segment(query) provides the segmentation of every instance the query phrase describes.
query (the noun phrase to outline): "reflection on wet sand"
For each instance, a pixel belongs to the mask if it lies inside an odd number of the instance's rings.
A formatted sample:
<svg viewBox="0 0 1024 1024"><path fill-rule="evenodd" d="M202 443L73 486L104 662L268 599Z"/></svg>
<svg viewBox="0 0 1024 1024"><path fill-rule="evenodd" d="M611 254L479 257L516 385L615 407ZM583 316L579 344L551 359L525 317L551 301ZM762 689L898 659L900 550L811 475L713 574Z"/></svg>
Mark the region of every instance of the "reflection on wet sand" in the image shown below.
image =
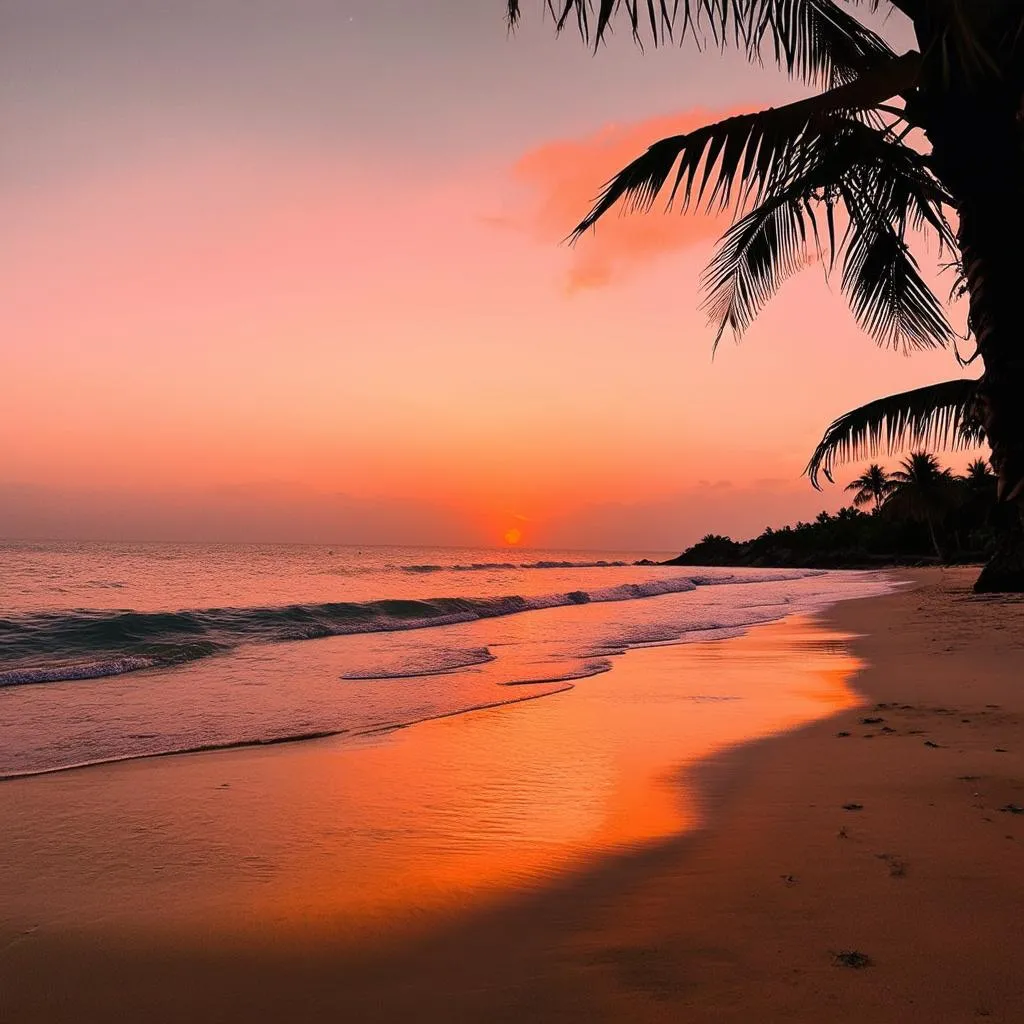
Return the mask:
<svg viewBox="0 0 1024 1024"><path fill-rule="evenodd" d="M0 787L0 807L11 826L0 840L0 870L7 881L0 939L39 942L71 933L245 935L330 934L334 940L385 938L434 927L438 920L550 882L552 876L583 867L604 855L678 834L698 824L699 796L686 781L689 767L722 749L833 713L856 701L848 682L858 666L838 636L795 617L723 642L643 648L616 660L613 671L581 682L571 691L517 705L432 722L359 741L315 741L283 748L242 750L145 761L6 783Z"/></svg>

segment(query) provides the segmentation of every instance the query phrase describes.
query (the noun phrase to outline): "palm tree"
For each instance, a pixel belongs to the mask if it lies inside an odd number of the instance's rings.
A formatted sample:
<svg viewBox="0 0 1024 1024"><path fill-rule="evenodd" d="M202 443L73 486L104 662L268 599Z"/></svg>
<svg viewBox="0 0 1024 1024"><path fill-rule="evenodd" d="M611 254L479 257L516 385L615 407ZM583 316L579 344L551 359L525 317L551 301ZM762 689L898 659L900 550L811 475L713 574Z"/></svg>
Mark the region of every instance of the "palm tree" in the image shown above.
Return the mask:
<svg viewBox="0 0 1024 1024"><path fill-rule="evenodd" d="M978 531L987 531L996 525L994 513L996 509L997 481L986 461L979 458L968 464L965 474L958 479L962 497L962 505L958 517L959 523L968 539L978 537Z"/></svg>
<svg viewBox="0 0 1024 1024"><path fill-rule="evenodd" d="M930 233L959 273L958 288L969 297L968 324L984 371L979 380L957 379L877 400L834 421L806 468L815 485L836 463L908 446L953 447L987 440L1002 500L1024 501L1024 346L1019 325L1019 283L1024 277L1024 132L1021 115L1024 86L1024 7L1019 0L546 0L559 29L574 23L585 40L599 44L622 18L638 42L688 41L738 49L752 62L769 61L815 88L811 96L779 107L737 116L657 142L611 179L571 237L577 238L617 204L647 210L665 192L670 206L733 211L735 217L705 273L706 306L718 343L727 329L740 336L782 283L817 255L827 272L840 265L840 285L858 322L879 343L906 350L954 345L955 336L940 302L923 279L909 241ZM978 581L978 589L1024 590L1024 547L999 553ZM917 47L901 54L857 17L876 10L892 16L880 24L909 23ZM520 0L506 0L511 25L520 16Z"/></svg>
<svg viewBox="0 0 1024 1024"><path fill-rule="evenodd" d="M873 511L877 513L885 499L891 492L895 486L885 469L876 463L872 463L861 475L846 486L845 491L854 493L853 504L859 508L868 504L873 504Z"/></svg>
<svg viewBox="0 0 1024 1024"><path fill-rule="evenodd" d="M956 482L950 470L941 468L935 456L925 452L915 452L903 461L900 469L892 473L891 478L894 485L885 507L894 513L926 524L937 556L941 559L946 556L939 541L936 525L956 503Z"/></svg>
<svg viewBox="0 0 1024 1024"><path fill-rule="evenodd" d="M962 480L967 487L973 491L987 492L995 487L996 479L987 462L981 458L977 458L968 465Z"/></svg>

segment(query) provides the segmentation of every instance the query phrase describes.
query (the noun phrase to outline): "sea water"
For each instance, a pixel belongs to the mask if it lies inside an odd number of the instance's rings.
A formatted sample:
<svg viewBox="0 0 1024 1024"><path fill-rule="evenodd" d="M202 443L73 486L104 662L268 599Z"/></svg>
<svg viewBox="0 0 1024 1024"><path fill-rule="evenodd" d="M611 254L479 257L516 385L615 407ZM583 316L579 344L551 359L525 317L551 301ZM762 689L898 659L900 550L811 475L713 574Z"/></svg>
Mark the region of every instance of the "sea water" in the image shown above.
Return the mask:
<svg viewBox="0 0 1024 1024"><path fill-rule="evenodd" d="M333 735L351 740L433 719L561 695L568 697L634 647L722 640L790 614L815 611L837 600L879 593L887 588L878 574L797 570L695 568L659 565L664 553L235 545L11 543L0 545L0 778L129 759Z"/></svg>

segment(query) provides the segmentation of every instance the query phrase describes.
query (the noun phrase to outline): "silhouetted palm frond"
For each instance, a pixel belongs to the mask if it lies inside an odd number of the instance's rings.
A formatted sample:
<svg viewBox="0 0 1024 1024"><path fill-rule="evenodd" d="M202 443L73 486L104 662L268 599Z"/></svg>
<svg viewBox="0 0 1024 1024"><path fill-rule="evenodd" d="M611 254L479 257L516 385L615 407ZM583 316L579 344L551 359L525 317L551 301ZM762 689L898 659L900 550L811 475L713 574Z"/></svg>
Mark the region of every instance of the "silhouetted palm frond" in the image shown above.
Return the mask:
<svg viewBox="0 0 1024 1024"><path fill-rule="evenodd" d="M619 202L629 211L648 211L662 191L669 191L668 208L748 211L727 234L704 276L709 317L716 328L715 346L729 327L740 337L778 286L807 261L809 237L831 267L840 248L844 253L842 285L858 322L880 343L906 349L947 346L954 337L941 303L924 282L905 239L908 232L927 228L939 234L940 247L956 245L942 208L951 201L918 153L862 119L882 97L916 74L916 58L912 55L861 76L858 81L782 107L733 117L656 143L609 181L593 208L570 236L574 241ZM837 240L835 206L842 206L849 229Z"/></svg>
<svg viewBox="0 0 1024 1024"><path fill-rule="evenodd" d="M910 446L941 448L963 448L981 443L984 435L970 417L978 382L968 379L957 379L882 398L845 414L831 424L812 456L805 471L816 488L820 488L819 476L824 475L831 483L835 464L875 455L884 450L888 453Z"/></svg>
<svg viewBox="0 0 1024 1024"><path fill-rule="evenodd" d="M900 348L944 347L951 342L954 336L941 303L921 277L918 265L905 239L907 221L898 219L895 227L886 215L881 215L868 190L857 193L842 182L840 189L851 222L842 275L842 288L861 327L880 343Z"/></svg>
<svg viewBox="0 0 1024 1024"><path fill-rule="evenodd" d="M707 210L726 210L739 201L748 207L760 201L772 185L786 180L805 166L825 136L831 136L855 114L870 110L913 82L918 70L918 56L910 53L860 77L856 81L777 108L731 117L691 132L662 139L620 171L605 186L589 213L569 236L575 241L621 201L627 211L649 210L670 179L669 206L677 203L681 212L703 204Z"/></svg>
<svg viewBox="0 0 1024 1024"><path fill-rule="evenodd" d="M574 22L583 40L598 46L611 30L612 20L618 13L625 17L635 40L642 45L647 41L655 45L690 37L698 43L737 48L755 63L770 58L786 71L805 80L833 84L850 81L861 71L893 57L893 52L886 43L833 0L543 0L559 31ZM508 19L512 27L519 21L522 0L507 0Z"/></svg>
<svg viewBox="0 0 1024 1024"><path fill-rule="evenodd" d="M947 345L954 338L940 302L923 283L903 240L907 230L932 229L938 236L940 248L955 248L955 239L942 209L951 200L932 175L921 155L856 119L837 117L829 120L828 130L806 136L780 158L761 202L728 230L702 279L708 294L704 307L717 331L715 345L729 327L739 339L781 284L810 259L809 241L812 237L818 253L831 267L840 248L847 248L845 283L856 314L879 343L911 348ZM835 226L837 207L845 207L850 228L837 243ZM888 254L888 264L878 260Z"/></svg>

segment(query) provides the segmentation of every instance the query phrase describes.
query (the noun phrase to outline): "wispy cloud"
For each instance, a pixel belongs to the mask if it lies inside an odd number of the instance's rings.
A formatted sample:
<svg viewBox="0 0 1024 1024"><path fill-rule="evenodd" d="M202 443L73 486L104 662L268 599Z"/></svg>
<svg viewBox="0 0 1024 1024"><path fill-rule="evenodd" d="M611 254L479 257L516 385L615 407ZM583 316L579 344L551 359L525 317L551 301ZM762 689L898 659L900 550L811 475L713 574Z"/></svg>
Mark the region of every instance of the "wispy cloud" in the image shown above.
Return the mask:
<svg viewBox="0 0 1024 1024"><path fill-rule="evenodd" d="M531 202L525 215L527 228L549 242L565 238L591 205L604 183L654 142L669 135L685 133L726 115L697 110L620 125L609 125L593 135L548 142L524 154L513 168L516 179L528 188ZM574 248L567 281L568 290L600 287L631 275L666 254L718 236L725 226L723 218L699 212L664 215L664 204L658 202L649 214L609 214L594 232L581 239Z"/></svg>

